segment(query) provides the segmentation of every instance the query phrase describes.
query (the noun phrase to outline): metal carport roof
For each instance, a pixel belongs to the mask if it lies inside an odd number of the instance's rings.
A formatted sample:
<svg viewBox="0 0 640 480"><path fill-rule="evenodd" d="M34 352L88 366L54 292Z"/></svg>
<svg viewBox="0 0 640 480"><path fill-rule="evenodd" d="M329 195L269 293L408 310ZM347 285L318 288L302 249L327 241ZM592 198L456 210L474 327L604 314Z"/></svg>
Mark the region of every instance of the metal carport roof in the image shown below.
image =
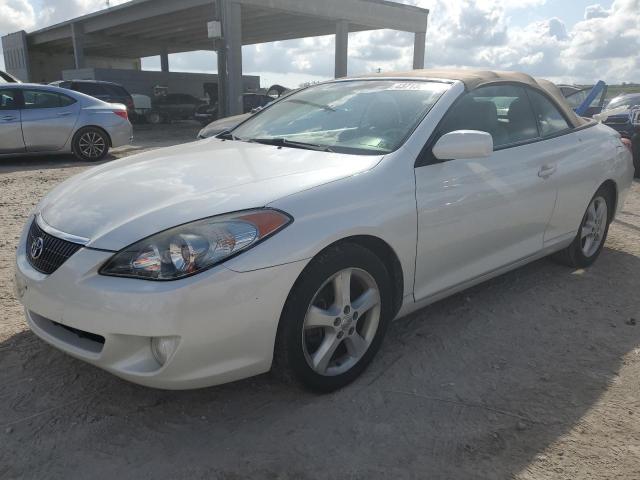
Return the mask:
<svg viewBox="0 0 640 480"><path fill-rule="evenodd" d="M385 0L135 0L123 4L26 34L26 40L29 50L54 53L67 52L74 55L76 69L83 68L86 56L132 59L161 55L163 70L168 71L168 54L200 50L215 50L219 52L218 68L221 78L223 98L230 98L227 113L238 111L241 92L237 92L235 85L240 83L242 72L242 46L284 40L325 35L336 35L336 77L346 76L348 52L348 33L369 30L390 29L415 33L414 68L423 68L427 25L429 10ZM208 21L220 21L222 36L216 41L209 38Z"/></svg>

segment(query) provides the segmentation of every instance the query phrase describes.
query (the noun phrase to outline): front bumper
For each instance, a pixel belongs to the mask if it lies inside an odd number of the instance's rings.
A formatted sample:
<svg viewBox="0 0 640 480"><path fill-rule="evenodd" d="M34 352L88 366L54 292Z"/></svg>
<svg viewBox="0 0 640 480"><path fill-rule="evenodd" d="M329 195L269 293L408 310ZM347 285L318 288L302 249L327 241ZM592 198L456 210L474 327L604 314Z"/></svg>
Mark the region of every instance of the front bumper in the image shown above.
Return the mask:
<svg viewBox="0 0 640 480"><path fill-rule="evenodd" d="M222 265L196 276L173 282L158 282L102 276L97 272L112 253L83 248L51 275L46 276L33 269L27 260L24 234L17 251L16 293L25 308L28 324L35 334L58 349L130 381L155 388L172 389L198 388L234 381L270 370L279 318L290 289L306 264L301 262L245 273L237 273ZM163 366L152 355L150 340L154 337L179 337L177 350Z"/></svg>

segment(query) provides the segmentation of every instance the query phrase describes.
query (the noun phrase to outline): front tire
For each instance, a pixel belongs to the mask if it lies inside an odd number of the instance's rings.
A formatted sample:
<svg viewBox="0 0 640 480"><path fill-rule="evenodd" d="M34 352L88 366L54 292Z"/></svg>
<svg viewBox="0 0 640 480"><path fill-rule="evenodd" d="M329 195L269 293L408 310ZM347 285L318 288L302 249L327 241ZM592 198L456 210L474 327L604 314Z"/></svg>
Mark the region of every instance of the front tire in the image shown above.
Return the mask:
<svg viewBox="0 0 640 480"><path fill-rule="evenodd" d="M313 391L329 392L345 386L354 380L364 371L379 349L392 316L392 304L391 285L388 272L381 260L369 250L353 243L344 243L328 249L311 262L295 284L287 300L281 317L274 359L274 371L287 380L292 379Z"/></svg>
<svg viewBox="0 0 640 480"><path fill-rule="evenodd" d="M576 268L585 268L590 266L596 261L604 247L613 215L614 200L610 190L605 187L601 187L591 201L584 216L577 235L571 245L553 256L554 260L565 265Z"/></svg>
<svg viewBox="0 0 640 480"><path fill-rule="evenodd" d="M74 154L79 160L89 162L96 162L105 158L109 151L110 143L109 139L106 133L99 128L91 127L87 127L78 131L75 135L72 144L72 149Z"/></svg>

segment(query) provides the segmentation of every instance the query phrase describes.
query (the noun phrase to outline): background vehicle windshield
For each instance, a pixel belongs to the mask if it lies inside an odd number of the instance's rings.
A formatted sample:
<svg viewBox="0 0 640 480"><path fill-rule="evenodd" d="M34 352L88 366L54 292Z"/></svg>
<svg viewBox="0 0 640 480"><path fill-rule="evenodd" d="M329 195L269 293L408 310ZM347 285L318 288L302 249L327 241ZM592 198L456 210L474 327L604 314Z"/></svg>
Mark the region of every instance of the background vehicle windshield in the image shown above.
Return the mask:
<svg viewBox="0 0 640 480"><path fill-rule="evenodd" d="M380 155L392 152L402 144L450 85L442 83L419 81L369 80L331 83L315 86L292 95L276 103L240 126L232 132L237 139L245 141L267 141L276 139L315 145L340 153Z"/></svg>
<svg viewBox="0 0 640 480"><path fill-rule="evenodd" d="M607 109L613 109L618 107L625 106L633 107L640 106L640 95L629 95L627 96L619 97L612 100L607 107Z"/></svg>

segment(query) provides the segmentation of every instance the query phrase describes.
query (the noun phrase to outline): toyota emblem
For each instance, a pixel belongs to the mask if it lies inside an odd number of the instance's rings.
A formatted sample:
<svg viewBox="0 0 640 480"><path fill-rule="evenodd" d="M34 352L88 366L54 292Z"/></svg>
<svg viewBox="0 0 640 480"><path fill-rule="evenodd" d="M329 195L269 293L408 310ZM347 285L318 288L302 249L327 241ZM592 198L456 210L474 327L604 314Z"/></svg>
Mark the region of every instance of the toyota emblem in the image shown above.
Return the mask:
<svg viewBox="0 0 640 480"><path fill-rule="evenodd" d="M44 248L44 242L42 238L38 237L39 238L34 239L31 245L30 252L31 257L34 261L40 258L43 252Z"/></svg>

